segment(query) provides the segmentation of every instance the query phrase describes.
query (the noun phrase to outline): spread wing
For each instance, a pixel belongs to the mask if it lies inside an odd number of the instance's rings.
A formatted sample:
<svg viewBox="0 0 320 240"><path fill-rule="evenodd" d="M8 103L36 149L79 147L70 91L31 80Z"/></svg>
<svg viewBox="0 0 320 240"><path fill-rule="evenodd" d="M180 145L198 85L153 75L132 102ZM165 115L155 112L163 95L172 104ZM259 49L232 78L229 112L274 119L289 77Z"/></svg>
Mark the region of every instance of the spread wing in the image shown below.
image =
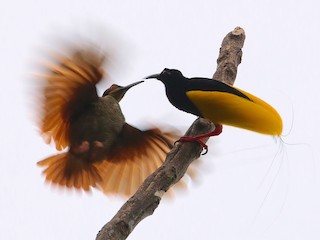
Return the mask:
<svg viewBox="0 0 320 240"><path fill-rule="evenodd" d="M41 104L40 129L42 134L49 144L53 139L57 150L61 150L69 145L69 141L68 132L69 134L70 121L80 113L80 111L93 101L98 98L95 85L103 78L103 72L101 68L104 58L101 54L92 50L84 49L74 51L70 56L58 56L55 61L44 66L46 71L40 78L42 88L42 99L40 100Z"/></svg>
<svg viewBox="0 0 320 240"><path fill-rule="evenodd" d="M113 194L132 195L147 177L157 169L164 161L168 152L170 151L178 137L176 132L163 132L156 128L142 131L126 123L119 137L107 155L107 161L103 161L99 166L101 173L102 180L99 184L102 191L106 194Z"/></svg>
<svg viewBox="0 0 320 240"><path fill-rule="evenodd" d="M96 187L108 195L112 194L117 195L128 196L133 194L147 177L160 167L165 160L167 154L171 149L178 138L177 133L173 131L164 132L157 128L142 131L125 123L121 133L111 148L111 150L107 152L104 160L93 163L71 153L61 153L47 158L37 163L40 166L45 167L43 173L46 177L46 181L55 185L69 188L82 189L85 191L90 191L91 187ZM180 187L184 187L184 182L180 181Z"/></svg>

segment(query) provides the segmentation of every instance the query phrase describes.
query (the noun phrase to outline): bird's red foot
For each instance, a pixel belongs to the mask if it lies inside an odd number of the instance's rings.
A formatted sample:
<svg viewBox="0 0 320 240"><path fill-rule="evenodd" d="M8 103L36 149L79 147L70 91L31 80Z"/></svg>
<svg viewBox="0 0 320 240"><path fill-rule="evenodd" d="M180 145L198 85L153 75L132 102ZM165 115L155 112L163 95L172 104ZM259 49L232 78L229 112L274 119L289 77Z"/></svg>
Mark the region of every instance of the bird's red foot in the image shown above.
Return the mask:
<svg viewBox="0 0 320 240"><path fill-rule="evenodd" d="M205 151L205 152L200 154L205 155L208 151L208 146L199 138L197 137L199 136L182 136L181 138L176 141L175 141L174 145L175 144L178 142L189 142L194 141L200 144Z"/></svg>
<svg viewBox="0 0 320 240"><path fill-rule="evenodd" d="M186 142L195 141L201 145L204 150L205 148L205 152L200 154L205 155L208 151L208 146L200 139L207 138L212 136L216 136L220 134L221 134L222 130L222 125L218 124L215 124L215 130L209 133L195 136L183 136L178 140L174 143L176 144L178 142Z"/></svg>

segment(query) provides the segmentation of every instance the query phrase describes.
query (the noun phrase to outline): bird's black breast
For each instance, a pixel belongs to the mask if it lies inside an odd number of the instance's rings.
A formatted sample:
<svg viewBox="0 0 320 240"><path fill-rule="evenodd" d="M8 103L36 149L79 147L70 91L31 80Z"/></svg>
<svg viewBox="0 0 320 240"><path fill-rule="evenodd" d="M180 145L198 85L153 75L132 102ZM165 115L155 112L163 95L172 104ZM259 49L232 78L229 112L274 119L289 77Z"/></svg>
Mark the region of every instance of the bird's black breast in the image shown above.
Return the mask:
<svg viewBox="0 0 320 240"><path fill-rule="evenodd" d="M172 82L168 84L165 84L166 88L166 94L170 103L180 110L193 114L197 116L202 117L201 113L198 110L195 106L189 99L186 94L187 90L187 85L185 84L181 84L181 83L177 81L178 82Z"/></svg>

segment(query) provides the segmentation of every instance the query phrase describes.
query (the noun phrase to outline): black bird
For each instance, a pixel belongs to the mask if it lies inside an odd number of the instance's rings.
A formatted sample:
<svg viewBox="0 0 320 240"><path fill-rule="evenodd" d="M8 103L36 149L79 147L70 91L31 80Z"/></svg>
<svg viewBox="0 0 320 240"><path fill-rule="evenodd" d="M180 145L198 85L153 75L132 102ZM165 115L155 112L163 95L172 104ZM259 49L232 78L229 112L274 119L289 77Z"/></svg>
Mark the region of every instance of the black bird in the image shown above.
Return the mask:
<svg viewBox="0 0 320 240"><path fill-rule="evenodd" d="M276 110L271 106L262 100L246 92L216 80L205 78L185 78L180 71L175 69L169 69L165 68L161 73L148 76L146 79L155 78L164 83L167 97L172 105L181 110L209 120L214 123L216 127L213 132L203 135L192 137L184 136L179 140L186 141L194 140L199 142L206 149L206 145L200 140L203 138L218 135L222 132L222 124L228 125L249 130L264 134L280 136L282 132L282 119Z"/></svg>

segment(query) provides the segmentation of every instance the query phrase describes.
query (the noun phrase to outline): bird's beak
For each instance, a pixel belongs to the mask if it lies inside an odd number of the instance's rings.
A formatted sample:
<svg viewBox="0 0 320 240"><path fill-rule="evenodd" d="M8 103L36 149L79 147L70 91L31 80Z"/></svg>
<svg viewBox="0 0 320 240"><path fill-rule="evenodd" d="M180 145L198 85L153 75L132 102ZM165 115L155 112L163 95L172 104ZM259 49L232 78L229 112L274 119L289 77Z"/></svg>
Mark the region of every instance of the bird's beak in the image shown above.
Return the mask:
<svg viewBox="0 0 320 240"><path fill-rule="evenodd" d="M143 79L150 79L154 78L159 80L160 74L155 74L148 76Z"/></svg>
<svg viewBox="0 0 320 240"><path fill-rule="evenodd" d="M134 83L133 83L126 86L122 86L114 85L104 93L104 97L106 95L110 95L115 98L118 102L122 99L125 94L130 88L139 84L145 81L139 81ZM116 87L113 87L114 86Z"/></svg>
<svg viewBox="0 0 320 240"><path fill-rule="evenodd" d="M121 86L121 91L126 91L130 89L130 88L139 84L145 81L137 81L139 82L135 82L126 86L122 87Z"/></svg>

